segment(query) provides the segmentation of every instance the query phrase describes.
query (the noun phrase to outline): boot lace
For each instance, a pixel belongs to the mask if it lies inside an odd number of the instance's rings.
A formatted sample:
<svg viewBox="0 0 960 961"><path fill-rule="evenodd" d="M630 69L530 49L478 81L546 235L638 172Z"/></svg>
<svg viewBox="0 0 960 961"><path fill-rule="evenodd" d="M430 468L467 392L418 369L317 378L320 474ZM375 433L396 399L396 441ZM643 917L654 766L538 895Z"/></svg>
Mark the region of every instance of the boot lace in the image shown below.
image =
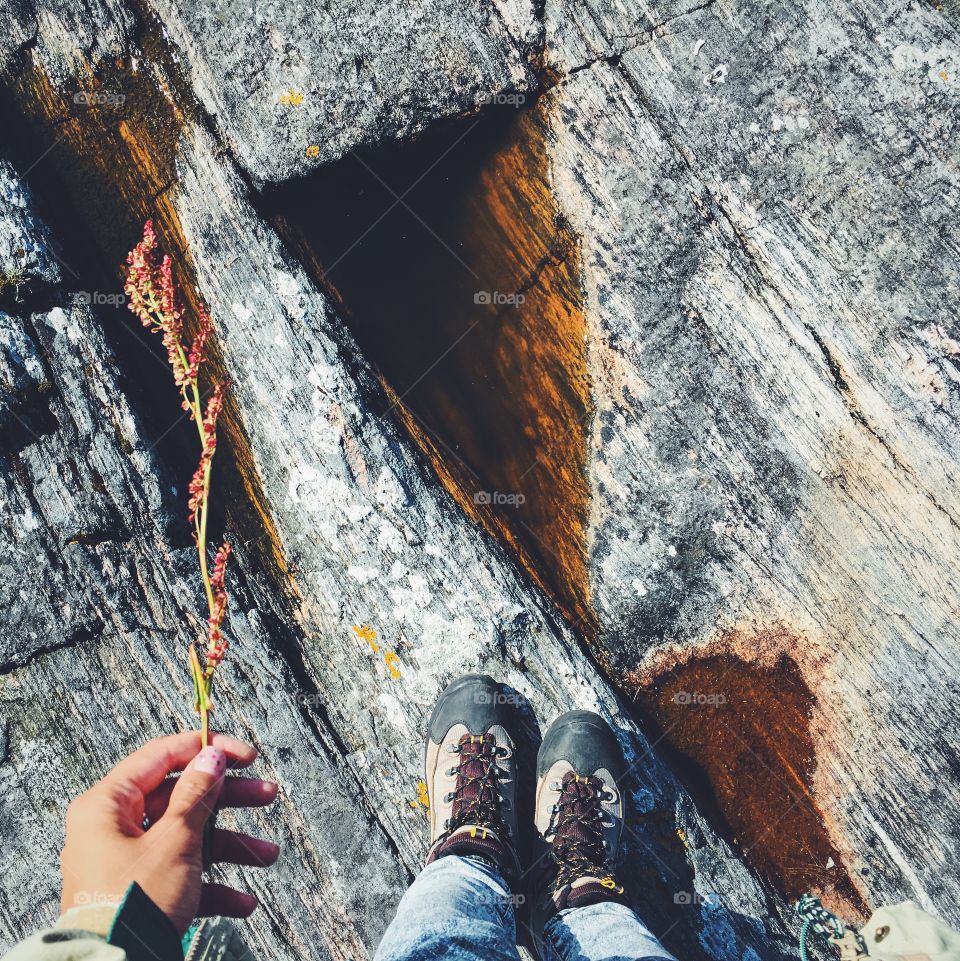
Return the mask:
<svg viewBox="0 0 960 961"><path fill-rule="evenodd" d="M606 798L602 779L590 776L580 776L568 771L560 785L560 798L554 807L546 837L552 837L551 857L557 872L553 882L553 890L558 890L585 876L595 877L606 887L622 891L613 874L604 840L604 813L600 803Z"/></svg>
<svg viewBox="0 0 960 961"><path fill-rule="evenodd" d="M449 770L456 773L455 789L446 796L446 801L453 801L452 816L445 824L447 836L465 825L488 828L509 837L509 829L503 817L503 808L507 803L500 792L499 778L501 773L496 760L509 755L509 750L497 746L495 737L491 734L479 736L466 734L461 737L459 744L451 747L450 752L460 755L460 762Z"/></svg>

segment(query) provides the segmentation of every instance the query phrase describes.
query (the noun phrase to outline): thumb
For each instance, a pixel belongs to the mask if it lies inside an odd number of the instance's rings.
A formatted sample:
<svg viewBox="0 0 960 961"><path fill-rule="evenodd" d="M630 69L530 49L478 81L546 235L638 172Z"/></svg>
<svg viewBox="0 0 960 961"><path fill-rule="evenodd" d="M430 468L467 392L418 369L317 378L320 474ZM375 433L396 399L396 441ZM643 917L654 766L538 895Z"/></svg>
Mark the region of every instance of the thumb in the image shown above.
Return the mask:
<svg viewBox="0 0 960 961"><path fill-rule="evenodd" d="M227 765L226 754L216 747L208 746L195 756L183 772L172 790L167 810L164 816L181 820L196 837L199 842L206 822L214 811L222 789Z"/></svg>

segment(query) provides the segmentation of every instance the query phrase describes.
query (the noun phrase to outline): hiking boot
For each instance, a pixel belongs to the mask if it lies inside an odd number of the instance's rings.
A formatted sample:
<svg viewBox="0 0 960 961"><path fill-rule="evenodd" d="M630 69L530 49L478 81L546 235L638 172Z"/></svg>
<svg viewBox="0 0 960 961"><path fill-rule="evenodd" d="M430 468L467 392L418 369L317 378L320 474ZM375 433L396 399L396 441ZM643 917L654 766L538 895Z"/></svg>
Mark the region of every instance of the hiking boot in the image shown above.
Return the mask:
<svg viewBox="0 0 960 961"><path fill-rule="evenodd" d="M538 838L536 856L540 864L536 882L532 921L535 941L542 954L540 939L545 923L559 911L605 901L625 902L623 889L613 874L618 859L623 828L623 800L619 789L627 767L615 735L599 714L574 710L559 717L547 731L538 754L535 817Z"/></svg>
<svg viewBox="0 0 960 961"><path fill-rule="evenodd" d="M516 849L517 828L515 755L518 721L517 713L502 685L485 675L464 675L451 683L441 695L431 716L425 763L425 777L430 803L431 845L426 864L450 854L477 857L497 867L509 883L516 883L520 873Z"/></svg>

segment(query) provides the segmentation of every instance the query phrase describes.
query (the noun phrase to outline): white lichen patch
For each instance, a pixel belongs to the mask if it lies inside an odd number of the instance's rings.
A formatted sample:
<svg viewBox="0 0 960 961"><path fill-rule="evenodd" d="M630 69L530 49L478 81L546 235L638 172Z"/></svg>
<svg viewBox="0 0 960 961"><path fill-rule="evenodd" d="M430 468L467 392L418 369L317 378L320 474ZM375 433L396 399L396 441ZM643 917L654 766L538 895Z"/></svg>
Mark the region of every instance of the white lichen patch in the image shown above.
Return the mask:
<svg viewBox="0 0 960 961"><path fill-rule="evenodd" d="M388 588L388 594L395 604L392 613L398 623L417 624L420 618L422 611L430 605L433 596L428 588L426 579L423 575L410 573L407 577L408 586L395 585Z"/></svg>
<svg viewBox="0 0 960 961"><path fill-rule="evenodd" d="M367 585L376 578L379 572L377 568L362 565L350 564L347 569L348 576L362 585Z"/></svg>
<svg viewBox="0 0 960 961"><path fill-rule="evenodd" d="M730 69L726 63L719 63L703 81L705 86L714 86L725 83Z"/></svg>
<svg viewBox="0 0 960 961"><path fill-rule="evenodd" d="M240 322L245 323L249 322L253 316L253 311L244 304L235 301L231 306L231 310L233 314Z"/></svg>
<svg viewBox="0 0 960 961"><path fill-rule="evenodd" d="M910 44L900 44L894 48L891 54L892 63L895 69L902 72L921 72L926 80L933 84L957 84L960 73L960 49L950 46L936 46L926 49Z"/></svg>
<svg viewBox="0 0 960 961"><path fill-rule="evenodd" d="M377 546L383 552L388 552L394 555L400 556L406 551L406 543L404 538L400 531L391 523L381 517L377 533Z"/></svg>
<svg viewBox="0 0 960 961"><path fill-rule="evenodd" d="M811 125L809 116L805 113L774 113L771 117L771 128L773 132L786 131L790 133L802 132L810 129Z"/></svg>

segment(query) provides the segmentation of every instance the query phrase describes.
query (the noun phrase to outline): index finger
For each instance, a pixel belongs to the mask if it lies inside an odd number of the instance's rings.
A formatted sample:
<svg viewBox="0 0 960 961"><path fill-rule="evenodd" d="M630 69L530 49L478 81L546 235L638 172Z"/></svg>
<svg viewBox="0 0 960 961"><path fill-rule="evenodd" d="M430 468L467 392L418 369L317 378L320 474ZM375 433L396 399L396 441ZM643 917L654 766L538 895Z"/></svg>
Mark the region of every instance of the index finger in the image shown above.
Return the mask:
<svg viewBox="0 0 960 961"><path fill-rule="evenodd" d="M105 777L103 781L123 781L134 784L144 794L148 794L159 786L169 774L182 770L202 748L199 732L185 732L180 734L155 738L117 764ZM221 734L214 734L210 741L211 745L223 751L232 767L248 767L258 755L256 749L240 740Z"/></svg>

